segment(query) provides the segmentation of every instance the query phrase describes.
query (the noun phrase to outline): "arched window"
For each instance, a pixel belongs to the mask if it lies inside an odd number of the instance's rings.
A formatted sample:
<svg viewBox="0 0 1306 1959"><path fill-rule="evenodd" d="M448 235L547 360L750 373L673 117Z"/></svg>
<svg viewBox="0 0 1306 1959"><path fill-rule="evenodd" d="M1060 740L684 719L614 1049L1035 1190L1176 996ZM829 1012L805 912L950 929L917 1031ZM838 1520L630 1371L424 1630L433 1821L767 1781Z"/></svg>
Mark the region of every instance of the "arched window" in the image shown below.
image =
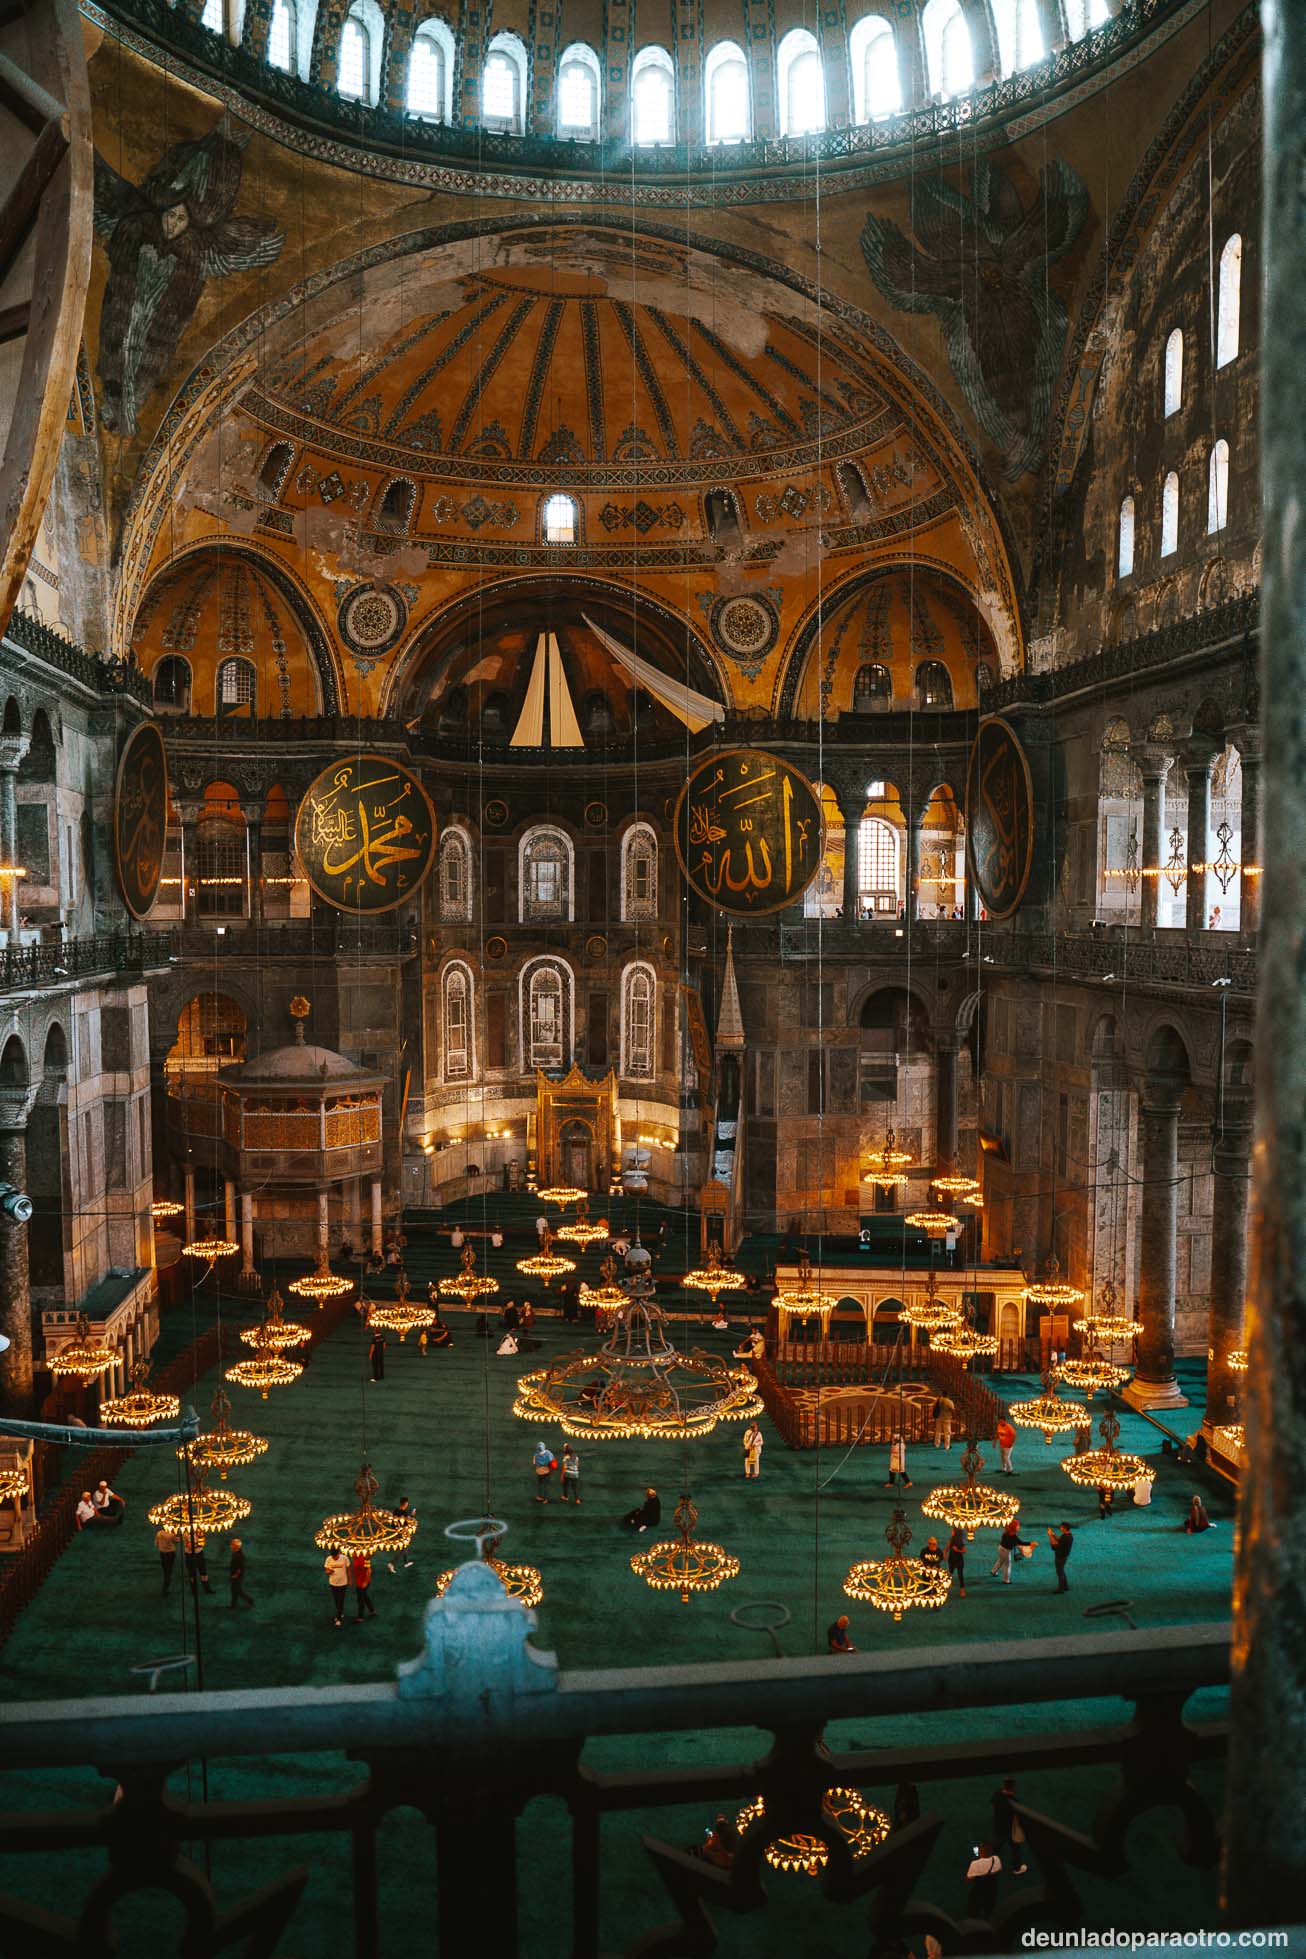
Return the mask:
<svg viewBox="0 0 1306 1959"><path fill-rule="evenodd" d="M882 664L872 663L861 666L857 671L853 681L852 703L853 713L865 713L885 710L890 706L892 697L892 681L889 669Z"/></svg>
<svg viewBox="0 0 1306 1959"><path fill-rule="evenodd" d="M245 817L235 789L230 784L218 783L208 785L196 825L196 878L197 912L200 917L239 917L245 914L248 871L247 835Z"/></svg>
<svg viewBox="0 0 1306 1959"><path fill-rule="evenodd" d="M658 874L658 847L655 833L647 824L639 823L627 830L622 841L622 920L655 919L658 908L657 878Z"/></svg>
<svg viewBox="0 0 1306 1959"><path fill-rule="evenodd" d="M1130 575L1134 567L1134 498L1126 495L1120 506L1118 532L1117 563L1117 576L1122 579Z"/></svg>
<svg viewBox="0 0 1306 1959"><path fill-rule="evenodd" d="M838 485L849 515L860 522L872 517L874 513L862 471L855 463L841 462L835 465Z"/></svg>
<svg viewBox="0 0 1306 1959"><path fill-rule="evenodd" d="M260 489L273 498L278 496L293 459L294 450L291 444L282 442L271 445L259 471L258 482Z"/></svg>
<svg viewBox="0 0 1306 1959"><path fill-rule="evenodd" d="M469 1082L475 1079L474 982L470 969L459 960L450 964L445 971L442 984L442 1078L445 1083Z"/></svg>
<svg viewBox="0 0 1306 1959"><path fill-rule="evenodd" d="M414 484L404 479L395 479L387 486L377 508L374 524L378 531L405 533L410 525L416 501L416 489Z"/></svg>
<svg viewBox="0 0 1306 1959"><path fill-rule="evenodd" d="M1224 530L1227 520L1228 498L1229 449L1226 439L1220 437L1210 451L1208 477L1208 533L1214 534Z"/></svg>
<svg viewBox="0 0 1306 1959"><path fill-rule="evenodd" d="M233 657L225 660L219 665L216 683L216 709L219 716L228 716L245 711L252 714L255 706L256 692L256 678L254 665L246 659Z"/></svg>
<svg viewBox="0 0 1306 1959"><path fill-rule="evenodd" d="M371 63L371 38L367 25L358 15L351 13L345 20L340 38L338 73L338 92L343 98L361 101L370 101L369 82Z"/></svg>
<svg viewBox="0 0 1306 1959"><path fill-rule="evenodd" d="M566 1069L570 1064L572 1047L571 972L562 961L543 960L534 962L522 971L520 995L523 1061L527 1069Z"/></svg>
<svg viewBox="0 0 1306 1959"><path fill-rule="evenodd" d="M1004 75L1026 69L1041 60L1045 52L1037 0L991 0L994 22L997 32L999 63Z"/></svg>
<svg viewBox="0 0 1306 1959"><path fill-rule="evenodd" d="M1072 42L1079 40L1091 31L1108 23L1110 18L1108 0L1064 0L1065 13L1068 39Z"/></svg>
<svg viewBox="0 0 1306 1959"><path fill-rule="evenodd" d="M951 680L947 667L938 661L924 661L916 669L916 683L921 707L948 709L953 706L953 692Z"/></svg>
<svg viewBox="0 0 1306 1959"><path fill-rule="evenodd" d="M519 922L568 921L574 919L574 855L570 839L561 830L541 827L526 832L519 846Z"/></svg>
<svg viewBox="0 0 1306 1959"><path fill-rule="evenodd" d="M623 976L621 1019L621 1074L625 1077L640 1080L652 1079L654 1072L654 1056L656 993L656 979L653 969L641 961L627 967Z"/></svg>
<svg viewBox="0 0 1306 1959"><path fill-rule="evenodd" d="M973 55L968 25L959 0L928 0L921 18L925 46L928 83L931 94L947 99L968 90L973 84Z"/></svg>
<svg viewBox="0 0 1306 1959"><path fill-rule="evenodd" d="M513 134L521 134L526 72L525 50L517 35L502 32L491 40L482 72L482 118L487 128Z"/></svg>
<svg viewBox="0 0 1306 1959"><path fill-rule="evenodd" d="M735 42L723 42L714 47L707 58L704 73L706 140L709 146L748 140L751 134L751 116L748 66L742 50Z"/></svg>
<svg viewBox="0 0 1306 1959"><path fill-rule="evenodd" d="M582 43L574 43L563 52L558 69L557 92L557 132L560 137L576 140L595 140L600 132L600 70L598 60L592 48Z"/></svg>
<svg viewBox="0 0 1306 1959"><path fill-rule="evenodd" d="M1178 412L1182 403L1184 342L1182 330L1176 327L1168 336L1165 347L1163 412L1166 418Z"/></svg>
<svg viewBox="0 0 1306 1959"><path fill-rule="evenodd" d="M212 32L221 33L224 28L224 0L205 0L201 18L201 25Z"/></svg>
<svg viewBox="0 0 1306 1959"><path fill-rule="evenodd" d="M891 23L881 14L866 15L853 26L849 43L855 123L861 124L898 113L901 108L901 88L896 41Z"/></svg>
<svg viewBox="0 0 1306 1959"><path fill-rule="evenodd" d="M441 838L438 863L439 917L445 921L468 922L472 919L472 901L470 871L471 856L468 838L459 828L448 828Z"/></svg>
<svg viewBox="0 0 1306 1959"><path fill-rule="evenodd" d="M646 47L637 55L632 71L631 88L632 140L638 146L670 145L675 139L675 76L671 56L660 47Z"/></svg>
<svg viewBox="0 0 1306 1959"><path fill-rule="evenodd" d="M161 660L155 669L153 679L153 704L157 710L182 714L190 713L192 676L189 664L184 658L169 656Z"/></svg>
<svg viewBox="0 0 1306 1959"><path fill-rule="evenodd" d="M578 526L578 515L577 506L573 499L564 493L553 493L544 502L542 523L544 542L551 544L572 544L576 542Z"/></svg>
<svg viewBox="0 0 1306 1959"><path fill-rule="evenodd" d="M1216 368L1224 367L1238 356L1240 343L1240 297L1242 254L1242 238L1236 232L1226 242L1220 255L1218 287Z"/></svg>
<svg viewBox="0 0 1306 1959"><path fill-rule="evenodd" d="M441 123L448 123L451 119L452 105L453 37L448 27L441 21L427 20L420 25L413 40L408 63L406 106L408 114Z"/></svg>
<svg viewBox="0 0 1306 1959"><path fill-rule="evenodd" d="M709 537L716 543L732 548L741 546L743 541L737 504L731 492L717 488L705 495L705 516Z"/></svg>
<svg viewBox="0 0 1306 1959"><path fill-rule="evenodd" d="M1178 546L1179 514L1179 480L1176 472L1172 471L1166 475L1163 488L1160 556L1165 557L1174 553Z"/></svg>
<svg viewBox="0 0 1306 1959"><path fill-rule="evenodd" d="M294 0L274 0L269 27L267 58L269 65L284 72L290 72L294 66L297 32Z"/></svg>
<svg viewBox="0 0 1306 1959"><path fill-rule="evenodd" d="M809 29L793 29L783 37L777 52L777 63L780 133L784 136L798 136L823 130L826 122L825 81L819 45Z"/></svg>
<svg viewBox="0 0 1306 1959"><path fill-rule="evenodd" d="M880 817L863 817L858 828L858 891L861 908L865 914L896 915L899 901L899 850L898 835L893 825Z"/></svg>

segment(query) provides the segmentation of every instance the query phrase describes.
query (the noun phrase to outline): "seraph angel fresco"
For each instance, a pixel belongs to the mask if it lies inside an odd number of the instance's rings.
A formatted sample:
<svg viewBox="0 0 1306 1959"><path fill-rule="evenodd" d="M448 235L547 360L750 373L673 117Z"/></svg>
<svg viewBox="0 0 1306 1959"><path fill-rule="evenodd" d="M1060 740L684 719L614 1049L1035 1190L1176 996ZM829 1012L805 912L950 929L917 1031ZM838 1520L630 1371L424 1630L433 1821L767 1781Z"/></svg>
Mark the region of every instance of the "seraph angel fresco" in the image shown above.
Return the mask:
<svg viewBox="0 0 1306 1959"><path fill-rule="evenodd" d="M208 280L272 264L282 251L285 235L272 219L234 214L242 183L244 138L234 137L220 125L203 138L172 146L138 186L127 181L97 153L95 159L95 227L105 245L110 267L101 312L98 365L104 426L126 437L136 434L143 406L166 372Z"/></svg>
<svg viewBox="0 0 1306 1959"><path fill-rule="evenodd" d="M974 165L968 194L940 177L923 180L915 187L912 208L913 243L893 220L867 216L860 243L869 272L885 298L902 311L933 314L940 321L951 367L983 432L1004 455L1003 475L1011 481L1042 466L1051 401L1068 327L1065 305L1046 280L1047 269L1073 247L1090 208L1087 190L1072 167L1054 158L1041 170L1037 195L1026 209L1012 180L1000 166L984 158Z"/></svg>

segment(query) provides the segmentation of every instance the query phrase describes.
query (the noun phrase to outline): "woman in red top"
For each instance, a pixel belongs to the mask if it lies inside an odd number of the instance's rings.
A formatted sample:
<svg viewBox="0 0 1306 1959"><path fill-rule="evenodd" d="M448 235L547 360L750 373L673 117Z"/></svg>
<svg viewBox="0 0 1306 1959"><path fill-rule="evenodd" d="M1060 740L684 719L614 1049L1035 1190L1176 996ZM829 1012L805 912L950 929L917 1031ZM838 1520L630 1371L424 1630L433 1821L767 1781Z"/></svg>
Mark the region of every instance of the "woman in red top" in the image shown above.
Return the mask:
<svg viewBox="0 0 1306 1959"><path fill-rule="evenodd" d="M1015 1428L1005 1416L998 1421L996 1437L1000 1452L1001 1472L1007 1474L1014 1474L1011 1457L1017 1437Z"/></svg>
<svg viewBox="0 0 1306 1959"><path fill-rule="evenodd" d="M351 1559L350 1573L355 1591L357 1612L355 1624L361 1622L365 1616L376 1616L375 1608L370 1596L370 1587L372 1576L372 1563L370 1557L362 1552L355 1552Z"/></svg>

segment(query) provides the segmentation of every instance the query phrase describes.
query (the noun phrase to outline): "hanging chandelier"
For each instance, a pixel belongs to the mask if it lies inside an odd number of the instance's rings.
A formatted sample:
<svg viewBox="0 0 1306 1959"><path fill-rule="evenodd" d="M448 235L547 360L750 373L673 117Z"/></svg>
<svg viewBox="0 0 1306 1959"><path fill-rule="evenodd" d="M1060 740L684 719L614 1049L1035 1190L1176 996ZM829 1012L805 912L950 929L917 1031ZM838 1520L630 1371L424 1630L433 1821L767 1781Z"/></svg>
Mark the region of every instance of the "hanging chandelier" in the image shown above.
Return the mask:
<svg viewBox="0 0 1306 1959"><path fill-rule="evenodd" d="M863 1176L863 1181L874 1183L886 1190L904 1186L908 1181L905 1170L914 1160L911 1152L897 1147L894 1129L889 1127L882 1147L871 1155L868 1168Z"/></svg>
<svg viewBox="0 0 1306 1959"><path fill-rule="evenodd" d="M825 1791L820 1804L824 1817L843 1840L853 1863L860 1862L887 1837L891 1826L889 1816L881 1809L867 1803L856 1789L835 1786ZM769 1843L763 1853L766 1862L778 1872L818 1877L829 1860L829 1847L822 1838L794 1831ZM741 1836L765 1816L765 1801L760 1795L742 1808L736 1818L736 1828Z"/></svg>
<svg viewBox="0 0 1306 1959"><path fill-rule="evenodd" d="M981 1187L977 1184L971 1188L958 1194L957 1199L957 1204L981 1211L984 1207L984 1200Z"/></svg>
<svg viewBox="0 0 1306 1959"><path fill-rule="evenodd" d="M961 1229L961 1220L949 1212L932 1209L922 1209L905 1214L904 1223L912 1229L922 1231L932 1240L940 1239Z"/></svg>
<svg viewBox="0 0 1306 1959"><path fill-rule="evenodd" d="M1082 1427L1090 1421L1090 1411L1081 1403L1061 1400L1057 1391L1058 1377L1055 1369L1049 1369L1042 1374L1042 1394L1029 1401L1012 1404L1008 1410L1009 1420L1018 1426L1042 1430L1045 1443L1050 1446L1054 1435Z"/></svg>
<svg viewBox="0 0 1306 1959"><path fill-rule="evenodd" d="M971 1440L962 1456L961 1467L965 1477L964 1483L943 1485L931 1491L922 1503L922 1511L928 1518L971 1533L980 1528L1003 1528L1020 1510L1020 1498L979 1483L977 1479L984 1466L984 1459L975 1442Z"/></svg>
<svg viewBox="0 0 1306 1959"><path fill-rule="evenodd" d="M745 1275L723 1264L721 1246L714 1240L708 1247L706 1265L688 1270L683 1276L682 1285L687 1288L706 1292L711 1296L714 1307L720 1292L741 1290L746 1284Z"/></svg>
<svg viewBox="0 0 1306 1959"><path fill-rule="evenodd" d="M627 1293L617 1281L617 1265L614 1257L608 1255L600 1268L603 1282L600 1286L592 1287L582 1283L579 1290L579 1299L582 1306L594 1308L597 1324L606 1325L612 1315L620 1311L627 1303Z"/></svg>
<svg viewBox="0 0 1306 1959"><path fill-rule="evenodd" d="M181 1402L177 1396L151 1391L147 1385L150 1369L149 1360L140 1360L134 1364L131 1373L132 1389L126 1395L100 1403L99 1418L104 1425L142 1428L179 1418Z"/></svg>
<svg viewBox="0 0 1306 1959"><path fill-rule="evenodd" d="M966 1364L977 1357L990 1358L997 1355L1000 1343L997 1336L981 1334L963 1318L959 1323L930 1334L929 1341L931 1351L938 1351Z"/></svg>
<svg viewBox="0 0 1306 1959"><path fill-rule="evenodd" d="M433 1306L421 1304L405 1296L386 1303L369 1302L364 1318L369 1327L378 1327L397 1333L402 1345L409 1331L430 1328L436 1324L439 1315Z"/></svg>
<svg viewBox="0 0 1306 1959"><path fill-rule="evenodd" d="M889 1558L853 1563L842 1586L848 1597L889 1613L897 1624L906 1610L937 1609L945 1605L952 1581L949 1571L924 1565L918 1558L907 1558L905 1549L913 1537L903 1509L897 1508L884 1534L891 1551Z"/></svg>
<svg viewBox="0 0 1306 1959"><path fill-rule="evenodd" d="M1097 1427L1105 1447L1062 1459L1061 1467L1077 1485L1099 1488L1123 1489L1131 1487L1146 1471L1143 1459L1136 1455L1119 1451L1116 1446L1121 1432L1120 1422L1112 1411L1108 1411Z"/></svg>
<svg viewBox="0 0 1306 1959"><path fill-rule="evenodd" d="M936 1273L932 1269L928 1276L925 1300L907 1304L899 1314L899 1319L919 1332L933 1334L959 1327L963 1322L963 1316L959 1306L949 1303L938 1294Z"/></svg>
<svg viewBox="0 0 1306 1959"><path fill-rule="evenodd" d="M177 1449L178 1458L186 1457L202 1477L212 1468L217 1468L220 1480L225 1481L228 1468L247 1464L267 1452L270 1445L267 1439L247 1430L230 1427L231 1402L220 1385L210 1403L213 1427Z"/></svg>
<svg viewBox="0 0 1306 1959"><path fill-rule="evenodd" d="M680 1440L710 1434L720 1420L748 1420L760 1414L763 1407L752 1372L698 1350L681 1353L669 1340L665 1313L654 1303L652 1274L646 1271L631 1280L614 1328L602 1348L567 1353L551 1365L520 1378L513 1413L522 1419L558 1424L568 1436L601 1439Z"/></svg>
<svg viewBox="0 0 1306 1959"><path fill-rule="evenodd" d="M476 1269L476 1254L471 1245L465 1245L461 1255L459 1273L441 1279L437 1284L441 1296L459 1298L469 1307L473 1299L491 1297L499 1292L499 1282L491 1276L478 1273Z"/></svg>
<svg viewBox="0 0 1306 1959"><path fill-rule="evenodd" d="M1055 1370L1057 1380L1074 1390L1091 1394L1101 1389L1116 1390L1129 1379L1130 1369L1117 1365L1098 1355L1087 1355L1059 1363Z"/></svg>
<svg viewBox="0 0 1306 1959"><path fill-rule="evenodd" d="M339 1297L350 1291L354 1282L348 1278L331 1272L324 1264L315 1272L289 1282L288 1291L297 1296L311 1300L319 1304L330 1298Z"/></svg>
<svg viewBox="0 0 1306 1959"><path fill-rule="evenodd" d="M155 1199L151 1205L151 1217L156 1222L161 1222L173 1218L182 1214L184 1207L182 1203L176 1200L168 1199Z"/></svg>
<svg viewBox="0 0 1306 1959"><path fill-rule="evenodd" d="M826 1336L829 1322L837 1302L835 1295L822 1290L816 1282L808 1254L804 1251L799 1255L797 1281L777 1290L772 1303L781 1320L781 1338L787 1337L788 1322L792 1319L820 1318L822 1339Z"/></svg>
<svg viewBox="0 0 1306 1959"><path fill-rule="evenodd" d="M89 1320L85 1314L79 1314L75 1324L73 1340L49 1357L47 1364L51 1375L79 1377L84 1385L116 1365L117 1355L104 1344L101 1337L92 1335Z"/></svg>
<svg viewBox="0 0 1306 1959"><path fill-rule="evenodd" d="M336 1547L350 1554L359 1553L369 1556L407 1549L417 1529L417 1518L375 1506L373 1501L379 1489L379 1484L368 1462L364 1460L354 1486L360 1505L356 1511L328 1516L315 1534L314 1542L321 1549Z"/></svg>
<svg viewBox="0 0 1306 1959"><path fill-rule="evenodd" d="M554 1235L559 1240L580 1245L584 1250L609 1236L609 1227L604 1223L590 1221L587 1202L582 1202L574 1219L560 1225Z"/></svg>
<svg viewBox="0 0 1306 1959"><path fill-rule="evenodd" d="M538 1199L543 1203L556 1205L561 1207L576 1203L586 1198L588 1192L574 1185L556 1184L539 1189L536 1194Z"/></svg>
<svg viewBox="0 0 1306 1959"><path fill-rule="evenodd" d="M554 1233L546 1228L540 1235L540 1245L537 1253L516 1262L516 1269L522 1274L543 1279L546 1286L551 1278L576 1271L575 1261L552 1252Z"/></svg>
<svg viewBox="0 0 1306 1959"><path fill-rule="evenodd" d="M980 1189L978 1179L962 1174L947 1174L930 1179L931 1190L949 1196L962 1196L971 1191Z"/></svg>
<svg viewBox="0 0 1306 1959"><path fill-rule="evenodd" d="M652 1590L677 1591L683 1603L688 1603L692 1594L714 1591L724 1582L739 1575L740 1560L712 1541L698 1539L694 1534L699 1512L686 1491L677 1505L673 1519L678 1534L676 1539L663 1541L631 1557L631 1571L644 1579Z"/></svg>
<svg viewBox="0 0 1306 1959"><path fill-rule="evenodd" d="M1054 1254L1046 1261L1044 1277L1030 1282L1023 1289L1023 1298L1026 1303L1053 1309L1067 1309L1078 1304L1084 1297L1084 1290L1061 1281L1059 1262Z"/></svg>
<svg viewBox="0 0 1306 1959"><path fill-rule="evenodd" d="M444 1535L458 1542L476 1542L479 1557L466 1563L480 1562L492 1570L510 1597L517 1599L526 1607L533 1608L543 1601L542 1577L536 1568L527 1564L506 1563L496 1556L508 1526L499 1519L485 1517L458 1521L445 1527ZM463 1564L442 1570L434 1579L434 1595L442 1598Z"/></svg>
<svg viewBox="0 0 1306 1959"><path fill-rule="evenodd" d="M303 1365L269 1349L258 1350L252 1359L239 1362L226 1369L224 1378L234 1384L258 1390L266 1402L271 1388L287 1386L297 1380L303 1371Z"/></svg>
<svg viewBox="0 0 1306 1959"><path fill-rule="evenodd" d="M209 1491L204 1473L196 1470L191 1490L177 1492L147 1510L148 1521L157 1527L194 1536L197 1543L208 1535L231 1530L251 1514L251 1502L227 1490Z"/></svg>
<svg viewBox="0 0 1306 1959"><path fill-rule="evenodd" d="M224 1257L232 1255L241 1250L238 1241L215 1236L210 1236L189 1241L183 1244L181 1250L183 1256L199 1261L212 1262Z"/></svg>
<svg viewBox="0 0 1306 1959"><path fill-rule="evenodd" d="M1073 1328L1097 1345L1110 1346L1135 1339L1140 1331L1138 1323L1119 1311L1117 1290L1111 1281L1107 1281L1099 1290L1096 1304L1091 1312L1072 1322Z"/></svg>
<svg viewBox="0 0 1306 1959"><path fill-rule="evenodd" d="M309 1342L312 1336L309 1327L299 1322L286 1321L283 1316L284 1300L275 1286L267 1301L267 1317L256 1326L240 1329L239 1336L242 1342L256 1349L269 1349L275 1351L297 1347Z"/></svg>

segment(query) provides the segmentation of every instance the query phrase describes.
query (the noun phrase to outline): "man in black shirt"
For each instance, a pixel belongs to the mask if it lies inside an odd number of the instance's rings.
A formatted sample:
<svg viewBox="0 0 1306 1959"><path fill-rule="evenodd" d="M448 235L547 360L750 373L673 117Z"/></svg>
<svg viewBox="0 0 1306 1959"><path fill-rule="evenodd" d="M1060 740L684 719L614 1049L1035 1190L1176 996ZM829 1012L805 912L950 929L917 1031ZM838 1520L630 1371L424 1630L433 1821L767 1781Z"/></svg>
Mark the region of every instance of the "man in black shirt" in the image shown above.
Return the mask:
<svg viewBox="0 0 1306 1959"><path fill-rule="evenodd" d="M842 1614L827 1628L827 1647L830 1654L852 1653L856 1650L849 1637L849 1622L848 1615Z"/></svg>
<svg viewBox="0 0 1306 1959"><path fill-rule="evenodd" d="M1057 1579L1057 1593L1063 1593L1069 1591L1066 1575L1066 1564L1073 1548L1073 1534L1068 1523L1062 1521L1059 1527L1059 1532L1048 1526L1048 1537L1054 1556L1054 1566Z"/></svg>
<svg viewBox="0 0 1306 1959"><path fill-rule="evenodd" d="M627 1527L642 1532L661 1523L661 1504L655 1489L650 1487L646 1491L645 1499L642 1505L625 1514L622 1521Z"/></svg>

